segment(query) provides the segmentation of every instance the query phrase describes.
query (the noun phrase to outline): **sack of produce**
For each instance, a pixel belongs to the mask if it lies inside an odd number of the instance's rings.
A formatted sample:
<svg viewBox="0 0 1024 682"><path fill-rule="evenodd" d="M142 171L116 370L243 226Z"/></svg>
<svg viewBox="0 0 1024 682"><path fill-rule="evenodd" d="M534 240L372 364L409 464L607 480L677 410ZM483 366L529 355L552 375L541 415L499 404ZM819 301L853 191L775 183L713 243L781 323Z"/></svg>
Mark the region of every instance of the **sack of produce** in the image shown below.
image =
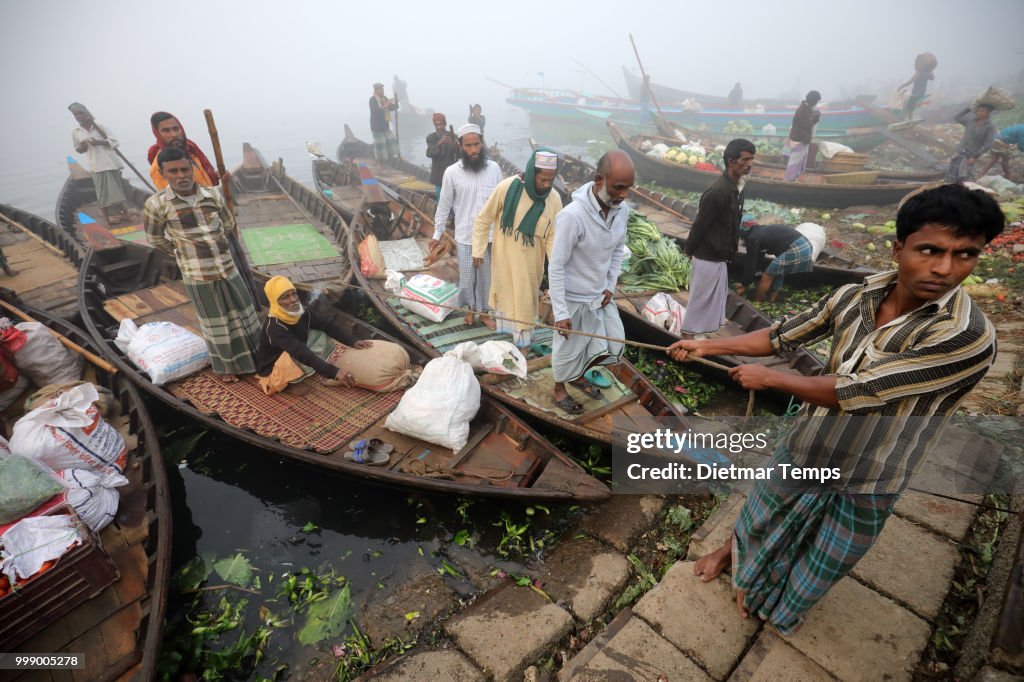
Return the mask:
<svg viewBox="0 0 1024 682"><path fill-rule="evenodd" d="M162 385L190 375L206 367L210 362L208 349L204 340L190 331L171 322L150 322L137 327L131 319L125 319L121 321L115 343L139 369L147 373L154 384Z"/></svg>
<svg viewBox="0 0 1024 682"><path fill-rule="evenodd" d="M347 346L335 361L340 370L346 374L351 373L357 387L376 392L389 392L403 389L413 384L416 380L417 372L411 365L408 353L401 345L385 341L373 340L370 348L362 349Z"/></svg>
<svg viewBox="0 0 1024 682"><path fill-rule="evenodd" d="M401 305L412 312L434 322L442 322L451 311L451 307L457 303L458 289L456 285L423 273L415 275L407 280L400 272L388 270L385 288L402 297Z"/></svg>
<svg viewBox="0 0 1024 682"><path fill-rule="evenodd" d="M385 425L388 429L448 448L455 452L464 447L468 439L470 423L480 408L480 386L471 366L464 357L466 344L461 344L441 357L431 360L424 369L416 385L406 391L395 410L388 416Z"/></svg>
<svg viewBox="0 0 1024 682"><path fill-rule="evenodd" d="M76 381L68 383L46 385L31 394L25 399L23 407L26 413L31 411L43 404L76 387L89 383L85 381ZM115 398L112 391L102 386L93 385L100 398L94 403L98 409L102 417L106 418L110 416L115 403Z"/></svg>
<svg viewBox="0 0 1024 682"><path fill-rule="evenodd" d="M29 578L39 572L47 562L57 560L72 547L84 541L84 537L80 533L73 515L63 514L28 517L11 526L0 538L0 569L13 585L19 579Z"/></svg>
<svg viewBox="0 0 1024 682"><path fill-rule="evenodd" d="M996 110L1008 110L1013 109L1015 105L1011 94L1005 89L992 86L974 100L974 106L985 104L991 105Z"/></svg>
<svg viewBox="0 0 1024 682"><path fill-rule="evenodd" d="M8 524L21 518L57 494L65 491L65 486L52 470L45 465L31 458L17 454L10 454L0 460L0 525Z"/></svg>
<svg viewBox="0 0 1024 682"><path fill-rule="evenodd" d="M650 298L641 311L644 318L653 324L675 335L681 334L683 327L683 320L685 313L685 308L668 294L663 292L659 292Z"/></svg>
<svg viewBox="0 0 1024 682"><path fill-rule="evenodd" d="M937 66L937 58L934 54L925 52L918 55L915 59L915 70L919 72L922 71L927 71L934 70Z"/></svg>
<svg viewBox="0 0 1024 682"><path fill-rule="evenodd" d="M491 340L479 345L480 362L484 371L493 374L510 374L524 380L527 375L527 362L521 351L512 343L505 341L497 341Z"/></svg>
<svg viewBox="0 0 1024 682"><path fill-rule="evenodd" d="M26 335L26 342L13 356L14 361L20 372L28 377L35 385L40 387L55 383L65 383L79 380L82 375L84 361L82 357L68 349L44 326L37 322L24 322L15 326Z"/></svg>
<svg viewBox="0 0 1024 682"><path fill-rule="evenodd" d="M379 245L377 238L372 233L362 240L357 249L360 262L360 270L365 277L379 279L385 277L385 268L384 257Z"/></svg>
<svg viewBox="0 0 1024 682"><path fill-rule="evenodd" d="M123 473L127 455L125 443L118 431L102 419L94 403L99 397L93 384L84 384L68 391L27 414L16 422L10 444L13 452L41 461L55 471L68 468L83 468L102 473Z"/></svg>
<svg viewBox="0 0 1024 682"><path fill-rule="evenodd" d="M77 468L61 470L60 475L67 487L66 500L87 525L94 531L98 532L107 526L116 517L120 496L116 488L129 484L129 480L120 474L112 473L100 474L84 469Z"/></svg>

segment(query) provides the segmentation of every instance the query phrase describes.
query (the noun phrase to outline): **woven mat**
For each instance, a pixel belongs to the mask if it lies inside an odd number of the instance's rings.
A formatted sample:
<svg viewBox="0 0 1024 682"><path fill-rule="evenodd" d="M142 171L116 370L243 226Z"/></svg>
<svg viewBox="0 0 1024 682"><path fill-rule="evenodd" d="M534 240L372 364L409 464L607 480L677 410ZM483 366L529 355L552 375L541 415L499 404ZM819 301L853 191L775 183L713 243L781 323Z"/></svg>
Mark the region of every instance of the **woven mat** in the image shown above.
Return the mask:
<svg viewBox="0 0 1024 682"><path fill-rule="evenodd" d="M187 400L199 411L216 414L231 426L250 430L262 436L296 448L313 450L319 453L330 453L343 446L395 408L404 392L376 393L361 389L325 386L318 375L304 381L312 390L304 396L286 394L264 395L254 374L235 383L225 384L209 369L168 386L175 397ZM327 360L333 363L343 350L339 345Z"/></svg>
<svg viewBox="0 0 1024 682"><path fill-rule="evenodd" d="M250 257L251 264L257 266L286 263L291 263L334 258L340 255L334 245L309 223L244 229L241 234Z"/></svg>
<svg viewBox="0 0 1024 682"><path fill-rule="evenodd" d="M511 334L494 331L479 323L470 326L465 324L463 314L453 313L440 323L436 323L410 311L401 305L401 299L389 298L388 303L415 332L435 349L442 354L465 341L473 341L479 344L491 340L512 341Z"/></svg>

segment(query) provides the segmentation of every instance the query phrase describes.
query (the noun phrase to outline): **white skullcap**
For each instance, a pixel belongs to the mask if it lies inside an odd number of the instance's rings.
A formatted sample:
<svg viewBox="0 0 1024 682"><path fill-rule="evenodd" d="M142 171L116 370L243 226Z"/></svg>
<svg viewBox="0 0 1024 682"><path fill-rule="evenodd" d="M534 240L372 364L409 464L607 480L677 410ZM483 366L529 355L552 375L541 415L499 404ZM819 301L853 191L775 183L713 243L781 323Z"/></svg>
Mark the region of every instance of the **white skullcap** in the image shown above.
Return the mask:
<svg viewBox="0 0 1024 682"><path fill-rule="evenodd" d="M544 151L539 151L535 153L535 168L540 169L557 169L558 158L556 154Z"/></svg>
<svg viewBox="0 0 1024 682"><path fill-rule="evenodd" d="M460 127L457 132L457 136L461 139L466 134L474 133L478 135L482 134L479 126L475 124L467 123Z"/></svg>

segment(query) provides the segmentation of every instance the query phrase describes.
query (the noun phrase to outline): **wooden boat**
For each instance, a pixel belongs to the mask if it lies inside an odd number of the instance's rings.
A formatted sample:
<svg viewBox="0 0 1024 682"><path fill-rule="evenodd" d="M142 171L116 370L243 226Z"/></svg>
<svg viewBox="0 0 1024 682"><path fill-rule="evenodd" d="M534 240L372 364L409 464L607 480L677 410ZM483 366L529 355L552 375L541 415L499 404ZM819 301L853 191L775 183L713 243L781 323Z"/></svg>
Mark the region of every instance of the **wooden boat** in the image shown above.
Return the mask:
<svg viewBox="0 0 1024 682"><path fill-rule="evenodd" d="M643 318L642 311L657 291L638 292L616 289L614 300L623 315L623 322L630 339L667 346L681 338ZM637 202L640 210L663 230L665 235L684 242L689 230L689 220L682 211L681 201L635 186L631 191L630 199ZM726 307L726 323L715 336L727 337L739 335L771 326L772 320L759 311L743 297L729 291ZM775 369L794 372L804 375L816 375L825 367L820 359L802 348L785 358L773 357L754 358L734 356L716 356L716 360L728 366L756 363ZM562 155L560 166L560 175L564 182L565 191L568 195L593 178L594 168L578 157ZM689 291L667 292L685 308L688 304Z"/></svg>
<svg viewBox="0 0 1024 682"><path fill-rule="evenodd" d="M879 180L875 174L873 178L860 177L863 174L840 174L828 176L805 174L796 182L784 182L782 170L755 167L746 180L745 196L752 199L759 198L785 204L831 208L843 208L856 205L884 205L895 204L907 194L920 186L921 183L886 181ZM716 173L647 156L639 147L645 136L626 137L618 127L609 122L608 127L618 147L630 155L639 175L647 180L686 191L703 191L712 183ZM838 184L847 179L858 182L868 180L869 184Z"/></svg>
<svg viewBox="0 0 1024 682"><path fill-rule="evenodd" d="M49 221L31 213L6 204L0 204L0 222L10 226L13 243L5 244L3 251L10 265L17 273L13 278L0 274L0 286L13 290L26 305L47 310L58 316L72 321L78 317L77 294L78 270L84 254L78 240Z"/></svg>
<svg viewBox="0 0 1024 682"><path fill-rule="evenodd" d="M11 654L24 653L53 655L74 653L84 656L85 668L75 672L75 679L148 681L155 680L164 624L171 563L172 522L166 474L155 429L140 394L127 378L87 364L86 379L115 393L114 410L120 414L108 420L125 436L130 449L125 474L130 484L119 489L120 501L116 520L99 533L100 542L113 561L120 577L93 597L58 616L62 601L86 584L81 574L61 573L59 585L54 585L54 598L32 610L26 608L5 615L22 621L27 639L9 649ZM92 349L89 335L54 314L22 305L21 309L46 326L86 348ZM3 679L26 680L60 680L72 678L57 671L8 671ZM41 620L50 621L39 631L33 625ZM56 619L46 618L48 610ZM35 580L46 580L47 573ZM12 594L4 600L19 598ZM59 570L60 562L50 571Z"/></svg>
<svg viewBox="0 0 1024 682"><path fill-rule="evenodd" d="M219 380L202 373L165 387L155 386L129 362L113 343L120 319L131 317L139 324L155 320L172 321L197 331L195 316L179 281L162 276L163 265L148 259L149 250L128 243L120 259L155 272L155 286L141 287L129 294L113 297L105 294L103 266L90 251L83 264L80 301L85 324L104 357L144 391L206 427L225 433L241 442L319 470L357 478L374 483L437 492L531 500L592 502L607 497L611 492L501 404L484 395L466 446L458 452L386 430L383 423L402 393L381 394L357 389L335 389L312 383L312 397L283 395L264 400L254 376L232 385L231 394L217 395ZM369 466L344 460L345 444L357 438L379 438L395 447L387 466ZM347 314L331 308L356 339L398 341ZM425 364L430 356L406 344L414 364Z"/></svg>
<svg viewBox="0 0 1024 682"><path fill-rule="evenodd" d="M480 381L485 394L563 431L600 443L611 443L613 422L620 428L641 431L657 428L658 420L664 417L682 417L677 409L627 360L605 370L606 378L614 380L602 399L590 399L577 392L574 397L583 399L584 413L574 417L551 404L550 395L553 384L550 371L550 361L530 353L530 367L527 382L507 381L490 381L495 377L485 377ZM461 316L453 316L440 323L433 323L408 311L383 288L383 280L366 278L358 268L354 269L358 283L373 294L368 297L390 323L423 353L436 357L464 341L510 340L510 336L489 329L478 322L471 326L465 324ZM366 201L352 221L352 263L359 263L355 245L371 233L382 241L410 240L404 245L425 255L425 247L433 232L432 211L417 208L409 204L409 191L392 192L378 203ZM457 281L458 268L455 256L447 255L426 268L402 270L408 277L422 271L449 282ZM550 344L550 330L534 330L534 342Z"/></svg>
<svg viewBox="0 0 1024 682"><path fill-rule="evenodd" d="M629 201L635 203L637 209L653 221L662 232L684 246L697 211L697 207L678 198L640 185L635 185L630 191ZM867 276L877 271L845 258L823 251L815 262L813 272L787 275L787 281L794 286L801 287L829 285L836 286L849 283L859 283ZM568 203L570 193L594 177L595 167L578 157L567 154L560 154L560 168L556 188L561 188L564 203ZM730 266L730 272L735 277L741 277L746 255L743 245ZM768 264L766 257L762 263L762 268ZM516 167L503 160L512 170Z"/></svg>

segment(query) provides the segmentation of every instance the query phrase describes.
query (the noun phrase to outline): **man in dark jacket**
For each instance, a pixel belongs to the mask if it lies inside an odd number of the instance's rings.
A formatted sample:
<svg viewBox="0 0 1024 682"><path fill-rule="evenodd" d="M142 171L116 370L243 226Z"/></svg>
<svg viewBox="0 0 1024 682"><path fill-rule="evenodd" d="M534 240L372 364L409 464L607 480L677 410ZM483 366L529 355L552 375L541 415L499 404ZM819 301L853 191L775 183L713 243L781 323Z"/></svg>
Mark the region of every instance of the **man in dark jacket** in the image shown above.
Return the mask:
<svg viewBox="0 0 1024 682"><path fill-rule="evenodd" d="M725 304L728 292L727 263L733 258L738 246L738 232L742 215L743 197L742 193L746 175L750 172L756 152L755 144L745 139L734 139L727 145L723 155L725 170L701 196L698 212L685 245L685 253L691 257L690 295L683 321L683 338L717 332L724 321Z"/></svg>
<svg viewBox="0 0 1024 682"><path fill-rule="evenodd" d="M795 228L787 225L755 225L748 228L740 227L740 235L746 242L746 259L742 282L746 286L753 282L763 253L775 256L762 273L754 298L757 301L764 301L771 288L770 300L775 301L783 284L784 274L812 271L813 267L813 248L810 241Z"/></svg>
<svg viewBox="0 0 1024 682"><path fill-rule="evenodd" d="M794 181L802 174L806 167L808 159L808 154L815 127L820 119L820 112L814 109L822 97L818 91L812 89L798 107L793 118L789 135L790 145L789 161L786 169L785 176L785 181Z"/></svg>
<svg viewBox="0 0 1024 682"><path fill-rule="evenodd" d="M435 113L432 118L435 131L427 135L426 140L427 147L426 154L431 160L430 182L435 185L435 198L439 203L443 177L446 169L458 160L459 148L454 136L448 133L446 117L443 113Z"/></svg>

